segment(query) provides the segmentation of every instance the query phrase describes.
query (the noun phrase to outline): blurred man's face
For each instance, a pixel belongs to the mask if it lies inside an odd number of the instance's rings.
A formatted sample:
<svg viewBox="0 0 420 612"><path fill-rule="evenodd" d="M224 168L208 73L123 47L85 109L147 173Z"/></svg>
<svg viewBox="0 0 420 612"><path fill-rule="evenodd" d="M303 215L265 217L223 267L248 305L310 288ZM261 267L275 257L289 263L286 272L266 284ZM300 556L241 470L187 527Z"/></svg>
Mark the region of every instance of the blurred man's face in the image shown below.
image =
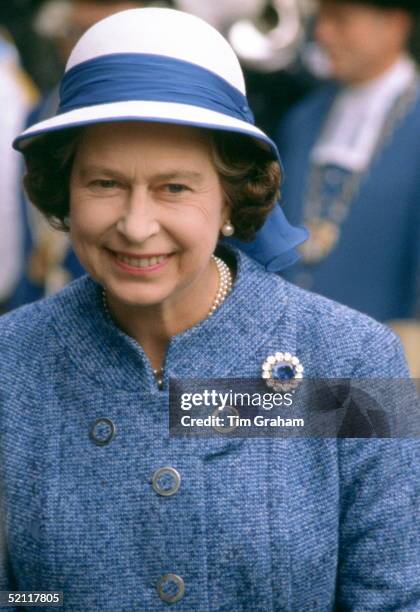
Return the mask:
<svg viewBox="0 0 420 612"><path fill-rule="evenodd" d="M316 29L316 38L327 53L331 62L333 75L338 79L347 83L356 83L365 81L375 77L388 68L403 49L409 27L409 18L402 11L386 10L372 6L349 2L336 2L332 0L320 0L320 4Z"/></svg>

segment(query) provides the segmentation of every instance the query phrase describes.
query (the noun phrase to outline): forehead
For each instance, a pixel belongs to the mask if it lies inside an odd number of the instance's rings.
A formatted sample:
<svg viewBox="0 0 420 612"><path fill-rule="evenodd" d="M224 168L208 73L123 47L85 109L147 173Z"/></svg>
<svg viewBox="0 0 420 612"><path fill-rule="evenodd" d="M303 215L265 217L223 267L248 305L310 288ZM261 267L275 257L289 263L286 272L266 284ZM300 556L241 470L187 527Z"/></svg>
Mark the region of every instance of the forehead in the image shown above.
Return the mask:
<svg viewBox="0 0 420 612"><path fill-rule="evenodd" d="M340 43L344 45L353 40L359 45L361 49L369 46L371 42L379 42L382 36L386 35L387 27L387 23L383 18L384 10L369 3L326 0L321 0L318 15L319 21L328 20L329 25L335 28L337 36L344 36Z"/></svg>
<svg viewBox="0 0 420 612"><path fill-rule="evenodd" d="M359 2L356 0L318 0L318 7L324 12L328 12L332 14L343 15L361 15L379 11L381 9L368 2Z"/></svg>
<svg viewBox="0 0 420 612"><path fill-rule="evenodd" d="M318 7L324 11L326 10L330 12L341 13L366 14L374 12L382 12L387 10L373 3L354 0L318 0Z"/></svg>
<svg viewBox="0 0 420 612"><path fill-rule="evenodd" d="M214 174L215 168L213 159L210 132L195 127L167 124L141 122L122 122L93 125L84 128L77 145L75 165L84 172L89 167L113 169L121 173L135 175L139 173L154 174L176 169L209 176Z"/></svg>
<svg viewBox="0 0 420 612"><path fill-rule="evenodd" d="M174 150L180 153L198 154L210 149L210 135L206 130L194 127L180 125L148 122L126 121L128 122L105 123L88 126L84 128L79 143L79 148L100 154L110 149L114 151L118 150L120 154L126 150L144 151L144 149L169 151Z"/></svg>

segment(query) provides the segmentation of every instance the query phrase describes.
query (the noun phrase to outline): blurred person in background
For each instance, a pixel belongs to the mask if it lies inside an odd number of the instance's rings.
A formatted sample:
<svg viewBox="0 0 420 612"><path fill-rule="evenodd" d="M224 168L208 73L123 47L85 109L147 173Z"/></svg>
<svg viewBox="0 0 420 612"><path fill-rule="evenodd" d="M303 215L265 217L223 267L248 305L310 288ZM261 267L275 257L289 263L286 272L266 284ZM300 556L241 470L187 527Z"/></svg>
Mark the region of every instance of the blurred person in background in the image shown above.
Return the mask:
<svg viewBox="0 0 420 612"><path fill-rule="evenodd" d="M290 280L392 325L404 342L413 374L420 377L419 273L420 263L420 188L419 155L420 129L420 83L417 68L407 49L420 10L418 0L321 0L315 33L318 42L328 55L335 80L309 96L289 112L278 130L277 142L285 163L286 179L283 193L286 212L293 223L304 223L310 231L310 238L302 247L302 260L286 276Z"/></svg>
<svg viewBox="0 0 420 612"><path fill-rule="evenodd" d="M21 204L21 214L24 231L23 259L25 263L18 283L9 303L9 307L14 308L54 293L62 288L67 283L83 274L84 270L71 247L67 236L52 229L39 213L29 206L26 198L22 193ZM34 27L38 34L54 43L63 68L73 47L82 34L98 21L120 11L152 4L149 0L51 0L42 5L35 18ZM54 115L59 105L59 87L55 86L46 93L29 115L26 122L28 126Z"/></svg>
<svg viewBox="0 0 420 612"><path fill-rule="evenodd" d="M54 46L47 40L38 34L33 25L34 19L41 6L46 3L46 0L6 0L0 3L0 21L12 38L17 49L22 67L31 78L41 93L45 91L57 82L62 68L58 61Z"/></svg>
<svg viewBox="0 0 420 612"><path fill-rule="evenodd" d="M19 203L20 191L18 186L20 178L20 160L10 146L13 139L21 130L24 125L26 115L29 109L35 102L37 94L34 86L21 67L18 52L12 40L6 30L0 29L0 146L0 157L1 161L0 170L0 314L8 309L8 302L20 275L22 264L22 226L19 214Z"/></svg>

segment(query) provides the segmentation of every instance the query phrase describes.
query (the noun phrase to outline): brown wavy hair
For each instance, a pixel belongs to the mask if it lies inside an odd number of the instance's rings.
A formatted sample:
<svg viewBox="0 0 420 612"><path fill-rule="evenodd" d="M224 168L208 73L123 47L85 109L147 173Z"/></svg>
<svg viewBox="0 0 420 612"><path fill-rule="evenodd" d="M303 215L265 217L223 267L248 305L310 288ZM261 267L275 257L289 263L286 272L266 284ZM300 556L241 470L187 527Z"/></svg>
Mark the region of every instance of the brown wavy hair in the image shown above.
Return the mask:
<svg viewBox="0 0 420 612"><path fill-rule="evenodd" d="M278 162L274 160L267 146L245 135L229 132L211 130L211 140L213 160L219 175L225 197L231 208L230 219L235 229L234 238L245 241L251 241L280 196L281 171ZM24 177L24 185L29 199L45 216L52 227L65 232L69 232L69 188L72 165L83 128L77 127L53 133L36 140L25 149L26 173Z"/></svg>

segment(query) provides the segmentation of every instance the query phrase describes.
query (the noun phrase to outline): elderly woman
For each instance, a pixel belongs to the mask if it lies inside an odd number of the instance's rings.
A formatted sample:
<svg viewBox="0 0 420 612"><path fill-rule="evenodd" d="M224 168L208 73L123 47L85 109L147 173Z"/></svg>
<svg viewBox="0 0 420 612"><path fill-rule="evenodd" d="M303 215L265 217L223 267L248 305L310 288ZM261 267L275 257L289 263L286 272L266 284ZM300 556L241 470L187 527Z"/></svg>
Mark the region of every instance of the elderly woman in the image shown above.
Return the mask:
<svg viewBox="0 0 420 612"><path fill-rule="evenodd" d="M169 379L263 379L268 382L302 378L405 378L408 372L400 345L391 331L363 315L293 286L274 273L294 261L294 248L306 238L305 230L289 226L277 203L281 172L275 145L254 126L246 101L240 67L229 45L211 27L195 17L167 9L140 9L121 13L100 22L84 35L73 51L61 86L61 105L57 116L27 130L15 142L27 163L26 187L32 201L56 226L69 231L74 249L88 273L51 297L12 312L0 319L0 432L3 556L0 572L0 591L62 591L64 610L163 610L168 603L184 611L419 610L420 602L417 490L420 482L413 441L405 440L350 440L267 437L173 437L168 434Z"/></svg>

